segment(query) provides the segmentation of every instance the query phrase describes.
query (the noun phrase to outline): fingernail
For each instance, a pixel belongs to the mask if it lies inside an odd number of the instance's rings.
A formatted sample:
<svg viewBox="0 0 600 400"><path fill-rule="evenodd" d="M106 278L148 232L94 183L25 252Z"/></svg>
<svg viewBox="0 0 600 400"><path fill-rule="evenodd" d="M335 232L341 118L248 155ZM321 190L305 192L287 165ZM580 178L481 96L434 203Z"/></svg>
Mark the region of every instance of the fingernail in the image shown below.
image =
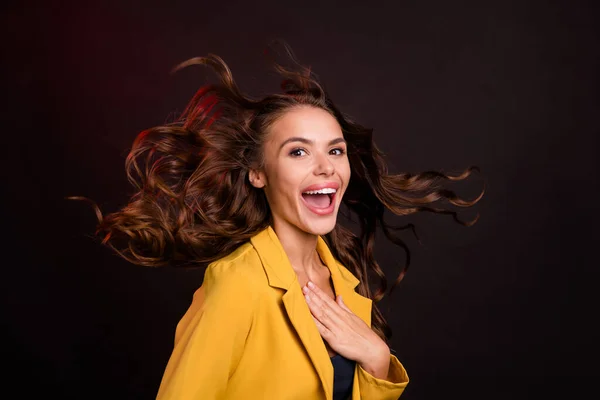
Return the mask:
<svg viewBox="0 0 600 400"><path fill-rule="evenodd" d="M308 285L310 288L314 288L314 284L313 283L309 281L308 284Z"/></svg>
<svg viewBox="0 0 600 400"><path fill-rule="evenodd" d="M306 301L310 301L310 298L308 294L306 295L305 296Z"/></svg>

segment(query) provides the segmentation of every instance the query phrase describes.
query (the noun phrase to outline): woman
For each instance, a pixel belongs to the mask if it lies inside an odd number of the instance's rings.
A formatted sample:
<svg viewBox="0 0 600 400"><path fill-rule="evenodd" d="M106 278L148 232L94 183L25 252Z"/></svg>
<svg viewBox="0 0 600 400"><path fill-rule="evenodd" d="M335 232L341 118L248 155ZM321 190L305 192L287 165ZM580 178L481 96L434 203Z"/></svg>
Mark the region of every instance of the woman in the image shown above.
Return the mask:
<svg viewBox="0 0 600 400"><path fill-rule="evenodd" d="M296 69L287 69L276 63L276 69L283 77L282 92L255 100L241 93L224 61L215 54L186 61L179 68L198 63L212 67L220 79L220 83L200 88L178 121L144 131L136 138L126 163L128 177L138 190L126 207L104 218L95 205L99 221L97 234L104 237L102 241L132 263L150 266L170 265L181 267L207 266L202 283L176 329L174 349L165 370L156 399L370 399L398 399L408 382L407 372L388 346L391 331L373 301L381 300L381 292L372 295L367 275L376 273L385 292L386 279L373 256L373 243L377 223L391 242L404 246L394 230L382 218L386 209L400 216L422 211L456 214L429 204L444 199L457 206L473 206L483 195L470 202L458 198L452 191L440 189L442 180L463 180L471 174L471 169L456 177L433 172L418 174L388 174L382 155L372 141L372 131L352 121L337 108L309 70L296 63ZM356 234L336 222L342 205L359 220L360 232ZM285 46L288 55L295 62L292 52ZM395 283L403 278L406 266Z"/></svg>

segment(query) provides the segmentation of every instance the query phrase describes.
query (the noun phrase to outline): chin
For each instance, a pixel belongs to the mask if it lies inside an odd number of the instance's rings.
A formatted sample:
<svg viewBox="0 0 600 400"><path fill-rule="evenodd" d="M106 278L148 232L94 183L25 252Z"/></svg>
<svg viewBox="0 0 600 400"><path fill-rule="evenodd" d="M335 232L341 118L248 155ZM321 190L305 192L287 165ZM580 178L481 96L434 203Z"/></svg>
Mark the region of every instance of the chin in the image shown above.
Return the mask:
<svg viewBox="0 0 600 400"><path fill-rule="evenodd" d="M316 235L322 236L327 234L334 230L337 222L337 218L335 217L330 217L326 219L324 218L320 221L307 221L303 224L304 226L304 231L311 234Z"/></svg>

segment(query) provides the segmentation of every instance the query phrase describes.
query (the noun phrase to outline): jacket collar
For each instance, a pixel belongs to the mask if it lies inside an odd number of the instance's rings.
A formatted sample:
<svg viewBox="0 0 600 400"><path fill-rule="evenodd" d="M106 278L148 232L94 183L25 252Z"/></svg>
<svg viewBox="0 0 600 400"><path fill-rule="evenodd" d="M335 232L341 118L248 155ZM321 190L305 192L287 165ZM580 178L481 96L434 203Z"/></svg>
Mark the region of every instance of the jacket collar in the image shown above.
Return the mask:
<svg viewBox="0 0 600 400"><path fill-rule="evenodd" d="M251 243L256 250L261 260L270 286L287 290L282 298L288 316L300 338L320 378L327 400L333 400L333 367L325 345L312 318L311 312L307 305L295 272L274 230L270 226L251 238ZM336 295L341 295L345 303L351 311L371 327L371 316L372 300L358 294L354 290L360 281L348 270L335 259L323 238L319 236L317 242L317 252L330 271L334 289Z"/></svg>

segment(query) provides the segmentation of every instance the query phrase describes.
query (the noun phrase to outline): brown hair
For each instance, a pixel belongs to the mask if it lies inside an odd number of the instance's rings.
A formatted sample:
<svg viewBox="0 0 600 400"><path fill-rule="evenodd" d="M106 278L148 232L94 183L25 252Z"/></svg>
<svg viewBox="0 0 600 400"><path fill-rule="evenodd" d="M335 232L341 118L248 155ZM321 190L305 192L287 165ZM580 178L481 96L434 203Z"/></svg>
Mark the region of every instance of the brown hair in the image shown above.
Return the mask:
<svg viewBox="0 0 600 400"><path fill-rule="evenodd" d="M129 262L145 266L200 267L227 255L270 223L270 208L263 191L252 186L248 179L249 169L260 167L262 162L262 148L268 128L276 119L291 108L306 105L321 108L336 118L347 142L352 177L342 202L346 212L356 217L361 231L357 234L339 224L324 237L334 256L360 280L357 292L373 300L372 327L386 343L393 333L376 304L383 298L387 288L387 280L373 255L375 233L378 225L389 240L406 251L406 263L390 291L400 283L410 264L409 250L398 234L400 229L415 228L411 224L401 227L393 227L383 220L385 209L402 216L424 211L451 214L458 223L467 226L474 224L478 218L468 222L459 220L455 211L431 206L440 199L456 206L470 207L480 200L485 190L473 201L465 201L450 190L441 188L444 182L466 179L478 167L471 167L456 176L430 171L417 174L389 174L382 154L373 141L372 130L356 123L338 109L310 69L299 64L289 47L284 44L284 49L294 67L288 68L274 62L275 68L282 78L282 92L254 99L241 92L225 62L214 54L191 59L177 66L176 70L192 65L204 65L212 67L220 81L200 88L176 121L141 132L136 138L126 160L127 177L136 191L125 207L104 217L95 203L84 197L68 198L91 201L98 219L96 234L108 246ZM373 273L378 277L379 287L373 295L367 277Z"/></svg>

